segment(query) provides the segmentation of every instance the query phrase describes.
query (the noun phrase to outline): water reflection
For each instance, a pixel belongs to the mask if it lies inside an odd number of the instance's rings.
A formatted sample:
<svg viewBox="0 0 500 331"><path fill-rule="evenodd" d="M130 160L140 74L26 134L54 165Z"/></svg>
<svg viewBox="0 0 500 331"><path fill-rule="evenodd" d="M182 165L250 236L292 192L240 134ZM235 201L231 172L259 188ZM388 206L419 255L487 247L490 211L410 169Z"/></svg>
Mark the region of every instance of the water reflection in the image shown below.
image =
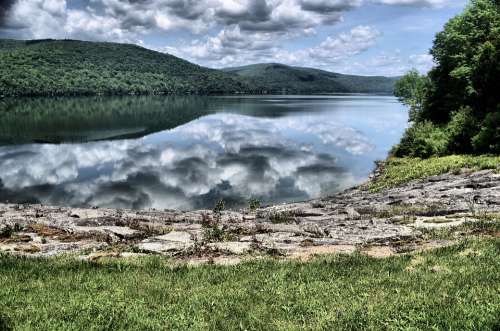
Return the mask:
<svg viewBox="0 0 500 331"><path fill-rule="evenodd" d="M197 99L207 115L191 120L189 116L200 113L190 112L183 125L135 139L110 140L75 144L26 144L0 147L0 201L35 202L59 205L116 207L129 208L171 208L186 209L211 208L217 199L224 198L229 205L234 207L244 205L251 196L267 203L300 200L330 194L358 183L366 178L373 165L373 160L384 157L389 147L398 140L406 120L406 114L393 98L354 97L354 100L338 98L305 98L298 100L287 98L251 98L235 99L229 98ZM182 105L178 111L163 116L182 114ZM125 121L124 126L129 128L136 124ZM76 128L73 133L81 134ZM272 116L265 116L267 110Z"/></svg>
<svg viewBox="0 0 500 331"><path fill-rule="evenodd" d="M137 97L96 97L62 98L8 99L0 101L0 144L18 144L34 142L45 143L85 142L92 141L141 137L150 133L173 128L205 115L209 113L208 98L200 97L151 97L139 96Z"/></svg>

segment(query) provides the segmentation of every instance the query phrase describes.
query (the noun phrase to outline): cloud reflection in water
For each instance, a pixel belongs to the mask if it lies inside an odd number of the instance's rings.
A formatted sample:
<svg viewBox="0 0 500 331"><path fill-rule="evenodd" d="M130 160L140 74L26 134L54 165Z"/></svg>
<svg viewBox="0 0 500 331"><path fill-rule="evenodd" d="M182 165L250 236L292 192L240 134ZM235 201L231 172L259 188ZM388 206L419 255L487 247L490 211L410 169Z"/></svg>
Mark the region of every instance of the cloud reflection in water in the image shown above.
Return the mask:
<svg viewBox="0 0 500 331"><path fill-rule="evenodd" d="M361 132L337 123L327 115L311 116L294 116L271 119L220 113L206 116L171 130L160 132L138 139L95 142L81 144L4 146L0 148L0 196L2 201L27 202L40 202L45 204L131 208L173 208L184 209L211 208L217 199L224 198L230 206L243 206L251 196L266 202L276 202L307 199L333 193L362 181L369 169L359 171L347 166L354 160L370 165L374 156L367 156L376 148Z"/></svg>

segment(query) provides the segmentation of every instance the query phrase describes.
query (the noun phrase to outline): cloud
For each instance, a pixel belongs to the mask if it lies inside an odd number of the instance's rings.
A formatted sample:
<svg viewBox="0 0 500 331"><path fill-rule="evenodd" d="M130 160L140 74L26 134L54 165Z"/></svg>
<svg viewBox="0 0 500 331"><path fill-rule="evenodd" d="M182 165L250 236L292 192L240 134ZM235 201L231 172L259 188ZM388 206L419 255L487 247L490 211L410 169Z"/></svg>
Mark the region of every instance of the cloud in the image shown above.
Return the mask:
<svg viewBox="0 0 500 331"><path fill-rule="evenodd" d="M158 31L186 30L197 34L206 32L215 26L222 30L237 30L247 33L264 33L282 35L297 35L310 33L315 27L334 24L341 21L343 12L358 6L359 0L336 0L329 4L325 1L309 0L148 0L143 1L121 0L91 0L85 8L74 8L65 0L19 0L15 3L11 0L0 8L0 13L8 16L5 20L7 28L21 30L25 37L42 38L48 37L55 38L75 38L84 36L88 39L99 40L138 41L142 35Z"/></svg>
<svg viewBox="0 0 500 331"><path fill-rule="evenodd" d="M292 51L286 50L276 46L273 37L267 34L259 33L246 35L237 27L230 30L222 30L217 36L208 38L204 41L197 40L188 45L166 48L162 50L196 62L202 62L211 66L220 67L235 66L258 62L278 62L293 65L306 65L313 62L315 67L328 68L332 65L365 51L374 46L381 33L372 26L357 26L348 31L335 36L330 36L316 46Z"/></svg>
<svg viewBox="0 0 500 331"><path fill-rule="evenodd" d="M360 6L363 0L299 0L302 9L315 12L322 13L337 12L349 10Z"/></svg>
<svg viewBox="0 0 500 331"><path fill-rule="evenodd" d="M373 0L373 2L386 5L410 6L411 7L422 7L441 8L447 6L458 5L462 5L466 1L458 0Z"/></svg>
<svg viewBox="0 0 500 331"><path fill-rule="evenodd" d="M404 6L412 8L440 8L450 6L463 6L464 0L239 0L86 0L77 7L73 1L61 0L5 0L0 6L0 34L16 38L63 38L134 43L176 55L206 66L217 67L235 66L261 62L281 62L286 64L318 67L326 70L346 73L391 74L379 71L386 66L377 67L376 71L368 72L361 67L363 63L375 63L384 59L361 60L356 56L375 46L382 33L381 26L360 25L342 33L328 36L328 27L343 22L345 13L360 7L376 3L382 6ZM423 71L431 65L427 58L407 57L403 62L412 62ZM306 38L315 35L324 36L322 41L312 45ZM158 40L166 36L170 40L168 45L160 46ZM402 63L399 68L390 68L392 72L401 73Z"/></svg>
<svg viewBox="0 0 500 331"><path fill-rule="evenodd" d="M306 51L312 59L320 60L323 63L334 63L351 56L356 55L368 49L375 44L376 40L380 36L380 32L375 28L368 26L357 26L346 33L342 33L335 37L329 37L318 46Z"/></svg>
<svg viewBox="0 0 500 331"><path fill-rule="evenodd" d="M7 17L8 17L9 11L15 2L15 0L5 0L0 2L0 27L2 27L5 25Z"/></svg>
<svg viewBox="0 0 500 331"><path fill-rule="evenodd" d="M433 59L430 54L413 54L407 55L403 54L398 50L391 52L382 52L374 56L363 61L353 61L347 60L341 61L338 65L344 68L344 73L352 73L370 75L400 76L412 69L416 69L423 74L427 73L434 65Z"/></svg>

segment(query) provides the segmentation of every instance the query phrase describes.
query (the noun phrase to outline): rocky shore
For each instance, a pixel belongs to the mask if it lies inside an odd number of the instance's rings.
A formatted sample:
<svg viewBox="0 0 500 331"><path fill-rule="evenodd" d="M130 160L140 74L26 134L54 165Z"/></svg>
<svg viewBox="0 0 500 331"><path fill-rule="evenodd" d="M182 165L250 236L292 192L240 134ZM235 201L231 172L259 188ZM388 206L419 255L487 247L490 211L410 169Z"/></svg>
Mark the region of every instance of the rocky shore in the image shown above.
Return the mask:
<svg viewBox="0 0 500 331"><path fill-rule="evenodd" d="M74 253L84 259L98 259L102 257L127 257L148 254L160 254L191 262L235 262L248 258L257 258L270 255L284 257L305 259L317 254L362 252L374 256L383 256L444 245L449 243L427 240L421 234L430 228L457 226L467 221L473 221L488 217L498 217L500 212L500 174L490 170L474 172L463 171L458 174L447 174L414 181L402 186L377 192L371 192L363 185L332 196L310 201L235 211L226 211L221 208L184 212L170 210L160 211L153 210L141 211L94 208L90 209L55 207L40 205L0 204L0 251L29 256L52 256L67 253Z"/></svg>

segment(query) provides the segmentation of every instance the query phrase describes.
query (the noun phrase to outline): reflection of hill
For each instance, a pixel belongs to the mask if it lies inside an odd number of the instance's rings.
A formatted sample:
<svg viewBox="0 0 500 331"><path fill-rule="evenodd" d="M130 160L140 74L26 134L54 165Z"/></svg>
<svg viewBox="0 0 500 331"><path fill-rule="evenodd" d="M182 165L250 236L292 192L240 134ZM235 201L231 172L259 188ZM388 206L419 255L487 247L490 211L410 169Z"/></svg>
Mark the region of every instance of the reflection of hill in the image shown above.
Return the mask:
<svg viewBox="0 0 500 331"><path fill-rule="evenodd" d="M173 128L208 114L207 99L202 97L86 97L82 98L45 98L14 100L8 99L0 102L0 144L13 144L37 142L55 143L72 142L84 142L108 139L129 138L140 137L150 133Z"/></svg>

